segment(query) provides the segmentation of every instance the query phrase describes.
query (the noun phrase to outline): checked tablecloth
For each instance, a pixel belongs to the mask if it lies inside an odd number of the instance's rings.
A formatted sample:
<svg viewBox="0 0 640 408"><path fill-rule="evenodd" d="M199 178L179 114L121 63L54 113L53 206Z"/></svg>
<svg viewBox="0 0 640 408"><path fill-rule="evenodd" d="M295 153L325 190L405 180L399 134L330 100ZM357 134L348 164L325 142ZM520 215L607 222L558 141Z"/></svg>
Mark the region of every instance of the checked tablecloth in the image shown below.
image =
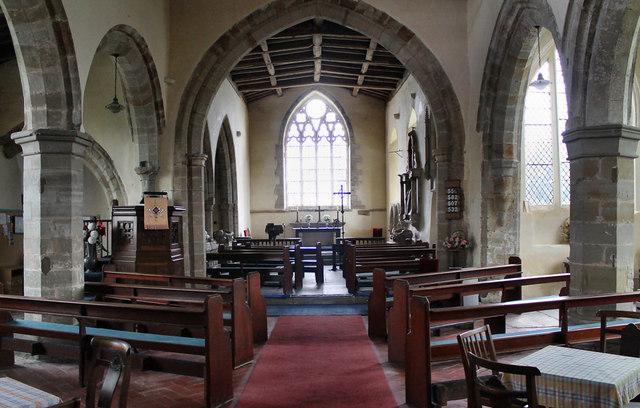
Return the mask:
<svg viewBox="0 0 640 408"><path fill-rule="evenodd" d="M43 408L52 406L61 402L60 398L54 395L45 392L8 377L2 377L0 380L0 407L19 408Z"/></svg>
<svg viewBox="0 0 640 408"><path fill-rule="evenodd" d="M594 408L609 407L621 407L640 393L640 358L629 357L577 349L553 346L548 346L519 360L513 364L535 366L540 370L542 375L536 378L536 384L539 403L547 407L563 408L568 407ZM524 376L512 375L505 374L503 381L507 387L519 390L525 389Z"/></svg>

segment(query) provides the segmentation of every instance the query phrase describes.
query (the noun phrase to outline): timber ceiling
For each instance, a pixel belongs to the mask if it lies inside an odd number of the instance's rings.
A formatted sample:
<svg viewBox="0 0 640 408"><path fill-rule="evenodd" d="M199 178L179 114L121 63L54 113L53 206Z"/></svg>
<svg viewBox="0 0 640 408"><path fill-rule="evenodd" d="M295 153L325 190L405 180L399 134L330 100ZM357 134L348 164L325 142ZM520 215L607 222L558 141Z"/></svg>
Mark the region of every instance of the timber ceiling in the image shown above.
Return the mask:
<svg viewBox="0 0 640 408"><path fill-rule="evenodd" d="M374 40L348 28L328 21L318 20L310 20L289 28L263 41L243 58L238 63L230 72L230 77L244 97L247 103L272 95L281 95L289 88L312 86L316 85L347 88L356 97L359 93L387 101L405 76L405 68L393 55Z"/></svg>

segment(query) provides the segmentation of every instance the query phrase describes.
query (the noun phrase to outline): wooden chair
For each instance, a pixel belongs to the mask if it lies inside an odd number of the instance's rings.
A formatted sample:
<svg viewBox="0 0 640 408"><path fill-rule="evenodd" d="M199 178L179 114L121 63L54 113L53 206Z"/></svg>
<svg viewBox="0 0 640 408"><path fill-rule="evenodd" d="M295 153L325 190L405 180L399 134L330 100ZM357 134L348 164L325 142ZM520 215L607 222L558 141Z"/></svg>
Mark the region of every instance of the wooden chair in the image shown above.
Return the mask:
<svg viewBox="0 0 640 408"><path fill-rule="evenodd" d="M608 319L628 318L635 319L640 319L640 312L616 310L599 310L596 315L601 318L600 347L600 352L606 352L607 334L615 334L620 335L620 345L619 354L632 357L640 357L640 330L635 324L631 323L627 324L624 328L620 329L611 328L607 327Z"/></svg>
<svg viewBox="0 0 640 408"><path fill-rule="evenodd" d="M80 398L75 398L68 400L52 406L49 408L80 408L80 402L81 402Z"/></svg>
<svg viewBox="0 0 640 408"><path fill-rule="evenodd" d="M489 326L486 325L479 328L467 331L462 333L457 336L463 366L465 374L465 378L467 387L467 391L468 407L474 407L477 405L475 393L473 391L474 387L473 380L474 373L471 372L471 368L468 356L471 353L483 358L495 361L497 360L495 349Z"/></svg>
<svg viewBox="0 0 640 408"><path fill-rule="evenodd" d="M483 400L483 403L494 408L502 408L521 407L538 408L535 377L542 375L537 367L518 365L504 363L479 357L472 353L467 353L472 375L473 383L474 401L475 405L468 404L469 407L483 407L478 401ZM523 391L517 391L508 389L501 381L500 376L503 373L507 373L526 376L526 389ZM478 370L483 369L490 370L494 373L487 380L478 376Z"/></svg>
<svg viewBox="0 0 640 408"><path fill-rule="evenodd" d="M94 337L90 342L92 352L87 390L86 408L95 408L95 397L98 380L98 371L106 369L98 400L97 408L109 408L119 381L122 376L118 408L126 408L132 358L130 345L123 341L114 339L99 337Z"/></svg>

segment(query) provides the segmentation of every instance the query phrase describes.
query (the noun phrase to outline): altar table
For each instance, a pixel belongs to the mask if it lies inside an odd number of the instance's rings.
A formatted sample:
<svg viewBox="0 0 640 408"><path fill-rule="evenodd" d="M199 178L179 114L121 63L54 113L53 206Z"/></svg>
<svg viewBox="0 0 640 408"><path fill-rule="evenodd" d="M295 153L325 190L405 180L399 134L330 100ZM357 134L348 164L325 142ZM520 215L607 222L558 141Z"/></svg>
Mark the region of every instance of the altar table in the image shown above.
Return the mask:
<svg viewBox="0 0 640 408"><path fill-rule="evenodd" d="M0 380L0 406L11 408L43 408L52 406L60 403L61 399L56 396L8 377L2 377Z"/></svg>
<svg viewBox="0 0 640 408"><path fill-rule="evenodd" d="M335 239L340 236L341 229L338 227L306 227L308 228L294 227L293 229L297 237L301 237L301 246L315 246L318 241L324 246L329 246L335 243Z"/></svg>
<svg viewBox="0 0 640 408"><path fill-rule="evenodd" d="M541 376L536 378L537 395L539 404L548 407L591 407L595 408L608 407L621 407L640 393L640 358L629 357L578 349L554 346L548 346L513 363L516 364L534 366L540 370ZM525 390L524 376L505 374L503 381L507 387L519 390Z"/></svg>

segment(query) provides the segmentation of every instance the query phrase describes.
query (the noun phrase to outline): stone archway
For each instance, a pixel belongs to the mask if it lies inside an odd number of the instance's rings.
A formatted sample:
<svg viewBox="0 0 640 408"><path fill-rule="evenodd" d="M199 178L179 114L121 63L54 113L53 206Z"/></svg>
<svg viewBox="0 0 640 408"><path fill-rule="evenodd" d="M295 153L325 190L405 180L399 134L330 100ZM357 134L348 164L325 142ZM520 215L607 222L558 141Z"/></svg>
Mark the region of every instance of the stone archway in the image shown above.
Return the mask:
<svg viewBox="0 0 640 408"><path fill-rule="evenodd" d="M124 104L128 113L132 134L138 146L138 166L134 169L141 179L142 191L156 191L155 179L159 168L158 159L158 144L165 127L165 115L160 84L156 67L147 44L143 37L132 27L125 25L117 25L107 32L98 47L96 53L118 54L118 67L124 93Z"/></svg>
<svg viewBox="0 0 640 408"><path fill-rule="evenodd" d="M632 290L634 273L634 160L640 135L640 129L628 125L640 25L640 0L630 0L611 3L592 0L571 2L567 15L567 27L563 45L571 70L565 81L568 85L569 119L564 137L571 165L571 214L570 265L572 276L571 293L590 294Z"/></svg>
<svg viewBox="0 0 640 408"><path fill-rule="evenodd" d="M236 174L236 167L234 147L229 120L225 117L221 127L214 156L214 166L213 173L215 185L215 193L214 216L218 227L215 229L222 229L234 232L237 235L241 235L238 229L237 183Z"/></svg>
<svg viewBox="0 0 640 408"><path fill-rule="evenodd" d="M21 78L24 101L25 130L12 134L14 141L22 146L24 169L23 183L24 205L24 253L29 255L24 258L24 294L30 296L42 296L54 298L80 298L83 291L83 246L80 234L60 233L80 230L83 199L83 167L82 156L91 139L79 132L82 115L80 83L74 48L68 21L61 0L35 0L27 3L19 0L0 0L0 4L11 32Z"/></svg>
<svg viewBox="0 0 640 408"><path fill-rule="evenodd" d="M67 17L61 0L34 0L26 4L21 0L0 0L0 5L3 10L9 26L18 58L25 102L25 129L50 129L79 130L81 121L81 93L76 58ZM46 48L47 53L40 52Z"/></svg>
<svg viewBox="0 0 640 408"><path fill-rule="evenodd" d="M91 171L100 184L105 190L108 197L113 200L116 200L120 203L128 203L127 194L122 181L109 154L93 139L90 145L85 149L84 160L85 167Z"/></svg>
<svg viewBox="0 0 640 408"><path fill-rule="evenodd" d="M385 13L367 4L353 0L305 0L292 3L287 0L276 0L251 14L231 28L209 48L196 68L184 91L177 116L174 155L174 202L188 205L189 198L186 187L187 169L184 160L188 155L202 151L206 113L220 85L243 54L256 46L261 39L267 38L279 31L306 19L321 18L338 23L360 32L375 40L395 56L415 78L427 98L432 109L437 132L437 148L439 155L437 178L438 185L443 186L446 179L462 179L464 175L463 145L465 132L459 102L446 73L436 57L412 31ZM445 220L446 206L446 196L444 188L440 188L437 193L438 242L445 236L458 220L453 222Z"/></svg>
<svg viewBox="0 0 640 408"><path fill-rule="evenodd" d="M489 48L481 88L476 130L483 134L482 193L484 199L481 206L481 265L505 263L510 255L519 254L520 159L524 97L527 85L528 59L536 38L534 26L538 25L550 31L556 43L560 44L560 36L552 11L545 0L511 0L504 3L497 20Z"/></svg>

